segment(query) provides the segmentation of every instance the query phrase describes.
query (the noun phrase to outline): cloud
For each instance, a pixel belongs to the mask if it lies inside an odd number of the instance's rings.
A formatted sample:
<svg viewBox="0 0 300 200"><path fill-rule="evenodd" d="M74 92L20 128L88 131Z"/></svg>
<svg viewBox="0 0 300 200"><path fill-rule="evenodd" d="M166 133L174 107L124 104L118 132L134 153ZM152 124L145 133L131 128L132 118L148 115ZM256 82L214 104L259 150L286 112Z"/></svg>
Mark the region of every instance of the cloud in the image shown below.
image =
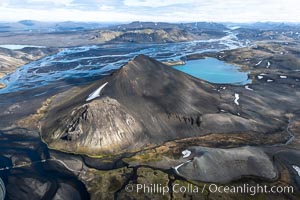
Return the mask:
<svg viewBox="0 0 300 200"><path fill-rule="evenodd" d="M100 8L101 11L109 11L114 10L114 7L112 6L102 5Z"/></svg>
<svg viewBox="0 0 300 200"><path fill-rule="evenodd" d="M32 8L44 10L53 9L72 9L83 10L92 9L90 10L101 8L105 2L109 2L111 1L97 0L0 0L5 5L2 7L11 8L28 8L28 9Z"/></svg>
<svg viewBox="0 0 300 200"><path fill-rule="evenodd" d="M300 22L300 5L297 0L263 0L208 0L144 0L54 0L0 0L0 21L16 21L24 19L29 19L45 21L65 21L69 20L76 21L102 21L115 22L144 21L161 21L174 22L197 21L213 21L222 22L226 21L241 22L268 21L285 21Z"/></svg>
<svg viewBox="0 0 300 200"><path fill-rule="evenodd" d="M162 0L158 1L148 0L124 0L124 5L128 6L137 7L154 7L152 8L161 7L169 6L180 5L185 5L195 3L197 3L197 1L193 0L184 0L186 1L178 0Z"/></svg>
<svg viewBox="0 0 300 200"><path fill-rule="evenodd" d="M38 7L43 8L60 7L65 7L69 6L72 2L74 0L0 0L3 1L7 8L8 7L12 7L10 8L19 7Z"/></svg>

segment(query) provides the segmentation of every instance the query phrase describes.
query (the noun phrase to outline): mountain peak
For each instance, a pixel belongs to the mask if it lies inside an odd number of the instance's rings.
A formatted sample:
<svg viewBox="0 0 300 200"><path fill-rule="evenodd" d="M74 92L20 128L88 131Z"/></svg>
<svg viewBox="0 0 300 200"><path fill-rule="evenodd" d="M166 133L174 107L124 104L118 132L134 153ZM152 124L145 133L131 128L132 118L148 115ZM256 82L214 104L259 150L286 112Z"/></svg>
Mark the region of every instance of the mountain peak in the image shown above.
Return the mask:
<svg viewBox="0 0 300 200"><path fill-rule="evenodd" d="M135 57L135 58L112 75L100 80L92 85L82 89L75 94L74 90L64 93L63 96L72 96L72 98L61 98L67 100L56 105L51 106L41 126L41 133L44 140L52 147L71 151L88 153L124 151L143 148L146 145L156 145L166 141L194 136L206 132L201 132L201 113L213 113L218 112L219 96L214 90L213 86L201 80L192 77L163 64L145 55L141 55ZM86 102L87 98L92 96L96 97ZM194 98L190 98L192 92Z"/></svg>
<svg viewBox="0 0 300 200"><path fill-rule="evenodd" d="M151 74L155 74L159 72L160 71L165 71L165 70L169 71L169 70L173 71L173 70L177 72L177 70L174 70L174 69L167 66L166 66L160 62L146 55L142 54L140 54L135 57L116 72L116 74L121 73L124 71L126 71L131 78L134 78L130 76L133 75L144 75L148 74L148 76L151 76ZM127 70L131 70L131 72L129 74Z"/></svg>
<svg viewBox="0 0 300 200"><path fill-rule="evenodd" d="M137 63L143 62L147 60L149 61L154 60L152 58L143 54L140 54L136 56L132 59L132 62Z"/></svg>
<svg viewBox="0 0 300 200"><path fill-rule="evenodd" d="M135 56L133 60L146 59L152 59L152 58L143 54L140 54L136 56L136 58Z"/></svg>

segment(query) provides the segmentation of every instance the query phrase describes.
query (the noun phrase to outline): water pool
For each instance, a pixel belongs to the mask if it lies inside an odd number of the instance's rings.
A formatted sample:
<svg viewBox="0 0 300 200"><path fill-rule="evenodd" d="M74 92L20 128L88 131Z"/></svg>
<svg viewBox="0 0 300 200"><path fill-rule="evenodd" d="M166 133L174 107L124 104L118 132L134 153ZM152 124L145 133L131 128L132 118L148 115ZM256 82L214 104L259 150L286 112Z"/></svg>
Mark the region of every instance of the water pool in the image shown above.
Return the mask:
<svg viewBox="0 0 300 200"><path fill-rule="evenodd" d="M239 67L219 60L215 58L207 58L203 59L193 60L187 61L185 65L182 65L174 66L174 68L197 78L198 78L211 82L211 83L228 84L244 85L250 83L251 83L251 81L248 77L248 72L244 72L239 70Z"/></svg>

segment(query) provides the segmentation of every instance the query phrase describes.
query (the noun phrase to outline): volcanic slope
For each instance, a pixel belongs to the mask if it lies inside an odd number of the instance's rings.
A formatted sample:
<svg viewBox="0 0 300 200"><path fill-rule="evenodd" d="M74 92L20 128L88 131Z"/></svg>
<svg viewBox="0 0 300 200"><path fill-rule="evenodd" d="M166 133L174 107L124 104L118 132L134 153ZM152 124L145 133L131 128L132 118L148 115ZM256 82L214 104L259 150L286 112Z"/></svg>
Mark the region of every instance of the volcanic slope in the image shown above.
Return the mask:
<svg viewBox="0 0 300 200"><path fill-rule="evenodd" d="M50 147L62 150L96 155L101 152L110 153L139 150L149 146L159 145L167 141L203 135L213 133L263 133L269 131L275 123L264 122L246 119L233 112L226 112L220 111L220 107L235 108L234 93L231 100L222 100L218 91L218 86L190 76L165 65L153 59L140 54L127 64L111 75L83 88L75 88L55 96L52 100L44 117L40 124L41 136Z"/></svg>

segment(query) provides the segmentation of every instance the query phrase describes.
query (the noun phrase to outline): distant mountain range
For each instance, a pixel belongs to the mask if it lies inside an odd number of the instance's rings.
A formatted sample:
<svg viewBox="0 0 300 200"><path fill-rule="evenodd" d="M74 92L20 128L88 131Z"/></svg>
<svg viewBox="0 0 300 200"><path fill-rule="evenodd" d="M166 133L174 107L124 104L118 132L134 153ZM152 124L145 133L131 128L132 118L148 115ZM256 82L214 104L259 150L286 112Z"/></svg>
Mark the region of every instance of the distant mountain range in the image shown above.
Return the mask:
<svg viewBox="0 0 300 200"><path fill-rule="evenodd" d="M107 23L98 23L78 22L74 22L70 21L60 22L54 23L56 22L44 22L29 20L21 20L23 21L13 22L0 22L0 33L3 32L19 32L24 33L29 32L38 33L59 32L72 31L89 30L101 28L106 27L111 25L113 24Z"/></svg>
<svg viewBox="0 0 300 200"><path fill-rule="evenodd" d="M254 23L227 23L225 24L229 27L237 27L251 29L268 30L273 30L292 29L299 28L300 24L300 23L294 23L272 22L258 22Z"/></svg>
<svg viewBox="0 0 300 200"><path fill-rule="evenodd" d="M162 43L183 42L199 40L219 39L229 34L229 32L234 33L238 39L256 40L270 40L287 38L300 39L300 24L292 23L283 23L263 22L243 24L239 23L219 23L205 22L183 23L147 22L141 22L137 21L126 24L108 23L98 23L76 22L69 21L63 22L43 22L28 20L23 20L15 23L0 22L0 44L13 44L32 45L52 47L64 47L71 46L90 45L108 43Z"/></svg>
<svg viewBox="0 0 300 200"><path fill-rule="evenodd" d="M75 22L71 21L57 22L45 22L30 20L23 20L16 22L0 22L0 32L16 32L27 33L25 32L43 33L58 32L73 31L90 30L97 29L108 28L113 31L118 31L144 29L185 29L191 32L200 30L205 31L218 31L227 29L230 27L236 27L266 30L271 30L287 28L291 28L299 25L300 24L290 23L264 22L250 23L219 23L205 22L183 23L176 23L154 22L142 22L136 21L131 23L125 24L114 23L96 22Z"/></svg>
<svg viewBox="0 0 300 200"><path fill-rule="evenodd" d="M108 28L113 31L122 30L152 29L188 29L191 31L200 30L200 29L208 31L213 31L227 29L223 24L215 23L204 22L186 23L181 23L149 22L141 22L137 21L127 24L110 23L82 22L74 22L70 21L60 22L54 23L56 22L43 22L31 20L23 20L16 22L0 22L0 32L34 32L43 33L52 32L89 30L104 28Z"/></svg>
<svg viewBox="0 0 300 200"><path fill-rule="evenodd" d="M110 27L111 30L128 30L147 29L181 29L198 30L202 29L205 30L214 30L214 31L218 30L227 29L224 25L219 23L205 22L184 23L175 23L155 22L144 22L137 21L127 24L118 25Z"/></svg>
<svg viewBox="0 0 300 200"><path fill-rule="evenodd" d="M138 21L127 24L117 24L69 22L49 23L28 20L24 20L13 23L0 23L0 34L5 37L0 37L0 44L15 44L16 40L20 44L27 44L45 46L71 46L104 43L158 43L181 42L196 40L205 40L219 38L223 37L227 35L226 31L229 30L226 26L222 24L205 22L185 23L174 23L152 22L138 22Z"/></svg>
<svg viewBox="0 0 300 200"><path fill-rule="evenodd" d="M204 22L186 23L180 23L144 22L140 22L136 21L128 24L118 25L112 26L99 30L98 34L93 39L98 41L105 42L109 41L112 42L122 42L145 43L151 43L180 42L203 39L219 38L226 35L225 31L229 29L222 24Z"/></svg>

